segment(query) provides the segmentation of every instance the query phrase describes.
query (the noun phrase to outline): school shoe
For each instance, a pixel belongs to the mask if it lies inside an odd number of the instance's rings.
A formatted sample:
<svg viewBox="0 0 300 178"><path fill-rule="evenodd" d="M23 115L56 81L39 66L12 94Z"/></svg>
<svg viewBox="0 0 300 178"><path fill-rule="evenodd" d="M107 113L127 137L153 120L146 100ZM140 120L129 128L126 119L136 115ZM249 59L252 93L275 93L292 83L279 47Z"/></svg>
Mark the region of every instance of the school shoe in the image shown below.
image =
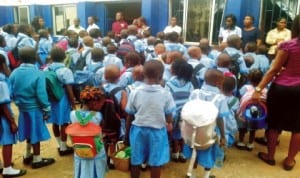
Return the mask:
<svg viewBox="0 0 300 178"><path fill-rule="evenodd" d="M25 158L23 156L23 164L26 165L30 165L32 163L33 159L33 155L32 153L29 157Z"/></svg>
<svg viewBox="0 0 300 178"><path fill-rule="evenodd" d="M246 150L251 151L254 149L254 144L252 143L253 144L248 143L246 146Z"/></svg>
<svg viewBox="0 0 300 178"><path fill-rule="evenodd" d="M20 169L20 172L16 174L2 174L2 177L4 178L8 178L19 177L25 175L27 171L22 169Z"/></svg>
<svg viewBox="0 0 300 178"><path fill-rule="evenodd" d="M40 168L53 164L55 161L55 159L51 158L42 158L42 160L38 162L32 162L31 167L33 168L31 169L36 169Z"/></svg>
<svg viewBox="0 0 300 178"><path fill-rule="evenodd" d="M242 142L237 142L235 145L235 147L241 150L245 150L246 149L246 145Z"/></svg>
<svg viewBox="0 0 300 178"><path fill-rule="evenodd" d="M74 153L74 149L71 147L67 147L67 149L62 151L59 149L58 150L60 156L64 156L69 155Z"/></svg>
<svg viewBox="0 0 300 178"><path fill-rule="evenodd" d="M187 160L183 154L181 152L178 159L179 162L184 163L187 161Z"/></svg>

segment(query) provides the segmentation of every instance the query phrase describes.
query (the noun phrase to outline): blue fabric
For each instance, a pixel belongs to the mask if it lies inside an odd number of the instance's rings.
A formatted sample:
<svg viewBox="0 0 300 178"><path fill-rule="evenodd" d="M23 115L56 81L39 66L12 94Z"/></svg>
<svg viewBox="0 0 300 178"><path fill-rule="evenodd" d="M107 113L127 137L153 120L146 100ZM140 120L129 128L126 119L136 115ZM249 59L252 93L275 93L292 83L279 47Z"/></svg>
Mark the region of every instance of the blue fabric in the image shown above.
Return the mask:
<svg viewBox="0 0 300 178"><path fill-rule="evenodd" d="M237 49L231 47L227 47L224 49L224 53L225 52L231 56L231 57L237 54L241 57L238 58L238 61L237 61L239 65L239 70L241 74L245 74L249 73L249 71L247 67L246 66L243 56L242 52Z"/></svg>
<svg viewBox="0 0 300 178"><path fill-rule="evenodd" d="M215 164L217 153L217 149L218 145L217 144L213 144L212 146L207 149L203 150L197 150L197 154L196 161L198 164L205 168L213 168ZM192 148L189 146L185 144L183 149L183 153L186 158L189 159L191 158L192 154Z"/></svg>
<svg viewBox="0 0 300 178"><path fill-rule="evenodd" d="M129 85L131 85L134 81L132 75L132 73L133 67L131 67L127 69L126 70L121 76L119 80L119 84L120 86L125 88L126 87Z"/></svg>
<svg viewBox="0 0 300 178"><path fill-rule="evenodd" d="M12 134L10 129L10 125L7 120L4 116L0 116L0 145L4 145L15 144L17 140L17 134ZM10 104L6 104L8 108L12 115L12 111L10 105Z"/></svg>
<svg viewBox="0 0 300 178"><path fill-rule="evenodd" d="M50 106L46 90L46 85L45 76L43 72L38 70L36 66L32 64L29 64L23 63L16 69L12 72L9 78L10 84L11 82L12 92L15 103L18 107L20 111L26 111L35 110L39 108L49 108Z"/></svg>
<svg viewBox="0 0 300 178"><path fill-rule="evenodd" d="M130 130L130 138L131 142L130 143L132 151L131 158L131 164L134 165L139 165L145 162L147 162L148 165L153 166L161 166L169 162L170 158L168 138L167 135L167 131L165 127L161 129L157 129L148 127L141 127L132 125L131 129Z"/></svg>
<svg viewBox="0 0 300 178"><path fill-rule="evenodd" d="M67 94L65 89L65 93L59 102L51 102L51 115L48 121L46 122L60 125L64 125L62 124L70 123L70 117L69 117L71 110L71 104L68 99Z"/></svg>
<svg viewBox="0 0 300 178"><path fill-rule="evenodd" d="M23 141L29 139L31 144L33 144L50 139L50 135L45 122L43 119L43 114L42 110L38 109L30 111L28 111L22 112L24 111L20 111L19 116L18 125L19 141Z"/></svg>

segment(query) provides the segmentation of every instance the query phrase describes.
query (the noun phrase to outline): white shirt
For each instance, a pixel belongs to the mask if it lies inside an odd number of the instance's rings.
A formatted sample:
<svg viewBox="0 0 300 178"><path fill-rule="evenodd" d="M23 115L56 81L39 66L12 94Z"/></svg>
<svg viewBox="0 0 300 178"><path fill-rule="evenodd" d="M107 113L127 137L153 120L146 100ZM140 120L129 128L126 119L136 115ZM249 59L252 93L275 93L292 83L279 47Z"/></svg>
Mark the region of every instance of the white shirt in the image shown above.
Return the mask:
<svg viewBox="0 0 300 178"><path fill-rule="evenodd" d="M94 23L94 24L88 26L87 30L88 34L90 30L94 28L100 29L99 26Z"/></svg>
<svg viewBox="0 0 300 178"><path fill-rule="evenodd" d="M182 31L182 28L181 27L177 25L173 26L169 25L170 26L165 27L164 31L163 31L165 34L173 32L176 32L180 35Z"/></svg>
<svg viewBox="0 0 300 178"><path fill-rule="evenodd" d="M237 26L236 25L234 29L224 29L224 27L221 27L219 34L219 38L222 38L222 42L227 42L227 38L231 35L235 34L238 35L241 39L242 35L242 31L241 28L240 28Z"/></svg>
<svg viewBox="0 0 300 178"><path fill-rule="evenodd" d="M77 34L81 31L86 29L81 26L75 27L75 25L71 25L68 29L69 30L75 31Z"/></svg>

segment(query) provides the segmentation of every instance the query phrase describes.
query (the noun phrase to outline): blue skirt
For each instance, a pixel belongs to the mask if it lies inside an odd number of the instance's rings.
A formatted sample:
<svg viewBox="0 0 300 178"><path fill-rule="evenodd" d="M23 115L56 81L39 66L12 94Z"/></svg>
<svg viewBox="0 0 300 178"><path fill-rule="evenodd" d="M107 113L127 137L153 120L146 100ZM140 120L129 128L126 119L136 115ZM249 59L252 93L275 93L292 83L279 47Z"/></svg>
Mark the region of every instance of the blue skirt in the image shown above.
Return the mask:
<svg viewBox="0 0 300 178"><path fill-rule="evenodd" d="M1 116L0 119L0 145L8 145L15 144L17 140L16 134L11 133L10 126L10 125L5 117Z"/></svg>
<svg viewBox="0 0 300 178"><path fill-rule="evenodd" d="M70 119L71 105L68 99L66 92L65 93L64 95L59 102L51 102L51 115L48 121L46 122L55 124L60 125L66 124L71 122Z"/></svg>
<svg viewBox="0 0 300 178"><path fill-rule="evenodd" d="M196 160L198 164L205 168L212 168L214 167L217 155L217 149L218 145L217 144L213 144L212 146L205 150L197 150L197 155ZM185 144L183 149L183 153L186 158L189 159L191 158L192 154L192 148L189 146Z"/></svg>
<svg viewBox="0 0 300 178"><path fill-rule="evenodd" d="M18 126L19 140L20 141L28 140L29 138L31 144L33 144L50 139L50 135L45 122L43 119L43 113L41 109L36 109L36 110L24 112L20 111L19 116Z"/></svg>
<svg viewBox="0 0 300 178"><path fill-rule="evenodd" d="M96 157L92 159L87 159L78 157L75 153L74 157L74 178L104 178L105 174L107 170L107 158L104 149L101 149L103 150L99 153L98 153Z"/></svg>
<svg viewBox="0 0 300 178"><path fill-rule="evenodd" d="M145 162L146 162L151 166L161 166L169 162L170 158L169 144L168 141L167 131L165 127L161 129L157 129L148 127L141 127L133 125L132 124L130 131L130 145L132 150L131 159L131 164L134 165L139 165Z"/></svg>

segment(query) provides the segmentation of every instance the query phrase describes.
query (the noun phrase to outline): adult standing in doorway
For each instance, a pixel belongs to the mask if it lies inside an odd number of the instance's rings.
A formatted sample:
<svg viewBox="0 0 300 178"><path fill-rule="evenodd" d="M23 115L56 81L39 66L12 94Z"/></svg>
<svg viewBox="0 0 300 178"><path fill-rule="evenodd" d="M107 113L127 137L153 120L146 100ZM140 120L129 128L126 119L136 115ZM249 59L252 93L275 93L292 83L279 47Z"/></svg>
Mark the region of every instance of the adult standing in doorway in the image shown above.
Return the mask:
<svg viewBox="0 0 300 178"><path fill-rule="evenodd" d="M242 32L241 28L236 25L236 20L237 22L235 15L231 14L225 16L225 26L224 26L220 28L219 37L219 42L220 44L223 43L227 42L228 35L229 36L234 34L237 35L241 38L242 36Z"/></svg>
<svg viewBox="0 0 300 178"><path fill-rule="evenodd" d="M32 21L31 24L37 34L39 30L41 29L45 29L49 30L45 27L45 24L44 19L40 16L35 16Z"/></svg>
<svg viewBox="0 0 300 178"><path fill-rule="evenodd" d="M116 36L120 36L120 34L121 30L126 29L127 29L128 25L126 21L124 20L124 16L122 12L117 12L115 18L115 20L117 21L113 22L112 26L112 30L115 34Z"/></svg>
<svg viewBox="0 0 300 178"><path fill-rule="evenodd" d="M254 17L250 15L246 15L243 22L244 24L244 28L242 30L242 49L244 49L245 45L249 42L253 42L257 44L258 47L261 43L261 41L260 32L258 28L257 28L253 25L254 19Z"/></svg>
<svg viewBox="0 0 300 178"><path fill-rule="evenodd" d="M144 17L139 17L137 20L138 33L139 35L143 35L143 32L146 31L150 31L150 27L147 25L146 20Z"/></svg>
<svg viewBox="0 0 300 178"><path fill-rule="evenodd" d="M275 165L275 155L277 140L279 135L282 130L288 131L292 133L287 157L284 159L283 166L284 170L292 170L296 163L295 158L300 149L300 112L299 108L300 92L300 26L300 15L296 16L293 24L292 33L293 39L279 44L275 58L270 68L264 76L260 83L258 84L252 97L253 99L258 100L262 94L261 90L267 86L269 82L272 82L267 96L267 108L268 112L267 121L269 130L268 135L268 153L259 152L258 156L261 160L270 165Z"/></svg>
<svg viewBox="0 0 300 178"><path fill-rule="evenodd" d="M180 34L181 36L182 29L181 27L177 25L177 18L175 17L171 17L170 21L170 25L169 25L166 27L165 28L163 32L166 34L173 32L177 32L179 36Z"/></svg>
<svg viewBox="0 0 300 178"><path fill-rule="evenodd" d="M89 16L88 19L88 23L87 32L89 33L90 30L94 28L100 29L98 25L95 24L100 20L95 16Z"/></svg>
<svg viewBox="0 0 300 178"><path fill-rule="evenodd" d="M287 22L286 18L282 17L276 21L276 23L277 27L271 30L267 33L266 42L270 47L268 52L269 58L270 60L274 59L279 44L285 41L287 41L291 39L291 32L290 30L286 28Z"/></svg>
<svg viewBox="0 0 300 178"><path fill-rule="evenodd" d="M80 31L85 30L86 29L81 26L80 25L80 19L79 18L75 18L73 21L73 25L69 26L68 29L69 30L75 31L78 35Z"/></svg>

